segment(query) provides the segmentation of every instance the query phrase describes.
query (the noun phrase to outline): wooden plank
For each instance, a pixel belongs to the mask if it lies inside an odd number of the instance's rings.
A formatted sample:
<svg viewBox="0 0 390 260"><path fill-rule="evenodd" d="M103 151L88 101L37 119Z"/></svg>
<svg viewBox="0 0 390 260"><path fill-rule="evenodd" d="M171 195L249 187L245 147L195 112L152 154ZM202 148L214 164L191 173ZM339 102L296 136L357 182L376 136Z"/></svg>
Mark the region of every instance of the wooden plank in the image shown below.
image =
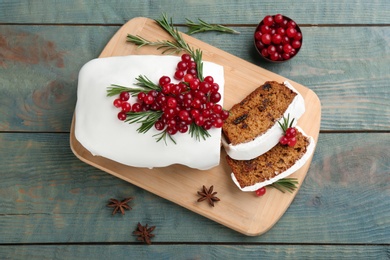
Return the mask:
<svg viewBox="0 0 390 260"><path fill-rule="evenodd" d="M226 154L223 149L220 155L221 159L219 165L206 171L200 171L181 165L171 165L167 167L149 169L136 167L130 167L100 156L94 156L75 138L75 131L77 114L75 112L70 134L70 144L73 152L80 160L149 191L199 214L244 234L250 236L260 235L268 231L277 222L287 209L298 192L282 194L275 189L268 191L260 204L254 193L242 192L231 181L231 170L225 160ZM288 80L303 97L306 109L304 114L299 119L298 124L308 136L312 137L315 143L318 138L321 116L321 104L314 92L304 86L269 71L265 70L246 61L189 36L183 35L184 40L194 48L202 50L202 59L220 64L224 67L224 74L225 80L223 105L228 109L240 102L263 82L273 80L280 82ZM165 31L152 20L147 18L135 18L120 28L102 51L100 58L125 55L143 55L159 54L161 51L154 47L148 47L140 48L133 44L128 44L123 40L129 32L153 41L170 39ZM198 203L194 203L193 195L187 194L188 190L201 188L203 184L209 188L212 184L219 194L226 194L224 202L218 203L218 210ZM310 165L312 155L291 177L296 177L299 183L303 181Z"/></svg>
<svg viewBox="0 0 390 260"><path fill-rule="evenodd" d="M389 27L350 28L338 27L303 28L304 40L302 49L298 56L289 62L277 65L260 61L251 41L254 27L236 28L241 31L241 35L230 35L209 33L194 35L199 39L250 62L307 86L319 96L322 104L322 116L321 129L341 131L348 130L390 130L390 108L387 103L390 97L388 66L390 62L390 50L385 46L390 46ZM0 61L0 131L51 131L60 132L69 131L76 98L77 78L80 67L89 60L97 57L105 45L119 27L87 26L46 26L42 27L32 26L0 26L0 35L4 40L0 42L0 52L6 55ZM336 41L337 49L327 43ZM76 37L61 37L64 35L73 35ZM49 46L48 51L44 50Z"/></svg>
<svg viewBox="0 0 390 260"><path fill-rule="evenodd" d="M351 245L342 246L338 245L250 245L154 245L150 246L140 245L95 245L34 245L12 246L0 246L0 257L3 259L58 259L128 259L130 255L132 259L224 259L315 259L330 259L388 259L389 246L383 245L374 246L364 245L357 246Z"/></svg>
<svg viewBox="0 0 390 260"><path fill-rule="evenodd" d="M390 163L388 159L390 138L390 134L321 134L310 169L298 194L283 217L269 232L259 237L247 237L110 175L81 162L70 152L68 134L64 134L2 133L0 137L0 231L1 229L0 243L51 243L104 242L136 242L130 233L139 221L157 226L155 242L194 242L265 243L372 244L388 244L390 236L390 209L387 204L390 199ZM123 215L111 216L111 209L105 206L109 198L122 198L133 195L134 199L130 204L134 209Z"/></svg>
<svg viewBox="0 0 390 260"><path fill-rule="evenodd" d="M289 0L281 1L276 4L273 0L260 1L236 1L232 0L224 1L222 5L216 1L183 1L178 5L169 0L155 1L134 1L130 3L124 0L118 1L114 4L103 0L95 1L93 5L88 1L52 1L48 0L31 3L26 0L22 1L2 1L0 5L0 23L57 23L108 24L121 24L137 16L144 16L156 19L163 13L173 16L176 23L184 23L186 18L194 20L201 18L212 23L247 24L255 24L266 15L271 14L281 13L295 19L304 24L388 24L390 6L388 1L371 1L357 0L352 3L348 0L338 1L313 1L307 0L299 1Z"/></svg>

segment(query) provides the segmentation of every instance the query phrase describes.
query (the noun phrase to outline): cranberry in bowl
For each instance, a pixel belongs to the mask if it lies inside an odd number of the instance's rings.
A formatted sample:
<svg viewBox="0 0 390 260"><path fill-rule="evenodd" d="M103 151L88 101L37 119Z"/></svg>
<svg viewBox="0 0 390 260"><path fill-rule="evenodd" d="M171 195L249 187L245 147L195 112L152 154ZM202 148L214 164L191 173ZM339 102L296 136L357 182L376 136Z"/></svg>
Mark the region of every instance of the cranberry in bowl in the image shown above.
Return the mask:
<svg viewBox="0 0 390 260"><path fill-rule="evenodd" d="M301 48L303 40L301 31L298 25L290 18L277 13L276 15L266 15L256 28L254 35L254 44L257 51L265 60L278 63L287 61L295 57Z"/></svg>

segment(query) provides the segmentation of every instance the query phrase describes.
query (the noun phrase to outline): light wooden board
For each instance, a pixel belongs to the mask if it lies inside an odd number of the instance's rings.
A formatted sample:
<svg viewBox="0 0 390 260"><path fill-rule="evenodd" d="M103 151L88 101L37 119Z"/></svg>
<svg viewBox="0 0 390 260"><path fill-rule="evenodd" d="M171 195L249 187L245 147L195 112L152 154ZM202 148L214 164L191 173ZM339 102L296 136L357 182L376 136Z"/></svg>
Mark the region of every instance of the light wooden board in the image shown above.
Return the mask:
<svg viewBox="0 0 390 260"><path fill-rule="evenodd" d="M252 193L241 192L233 183L230 178L230 169L225 160L226 153L222 151L220 165L208 171L198 171L184 166L178 165L150 170L125 166L105 158L92 156L74 137L74 119L71 128L70 144L73 152L81 160L113 175L158 195L221 224L246 235L260 235L267 231L279 220L293 200L297 192L296 190L293 194L283 193L273 189L268 189L266 195L262 197L257 197ZM225 76L225 92L224 107L228 109L234 104L240 101L258 86L268 80L284 81L286 78L273 73L207 44L192 37L184 35L185 40L193 47L202 49L204 60L211 61L224 66ZM141 36L151 40L169 39L169 35L150 19L139 17L131 20L124 25L120 29L112 38L102 52L100 57L149 54L158 54L161 52L152 47L146 47L140 48L125 41L128 33ZM289 80L305 99L306 112L297 123L307 134L312 136L317 142L320 125L321 109L320 101L313 91L295 82ZM209 186L214 185L214 190L218 192L217 196L221 199L214 208L205 203L197 203L198 196L197 191L201 189L202 185ZM297 178L302 183L310 166L311 159L298 171L291 175Z"/></svg>

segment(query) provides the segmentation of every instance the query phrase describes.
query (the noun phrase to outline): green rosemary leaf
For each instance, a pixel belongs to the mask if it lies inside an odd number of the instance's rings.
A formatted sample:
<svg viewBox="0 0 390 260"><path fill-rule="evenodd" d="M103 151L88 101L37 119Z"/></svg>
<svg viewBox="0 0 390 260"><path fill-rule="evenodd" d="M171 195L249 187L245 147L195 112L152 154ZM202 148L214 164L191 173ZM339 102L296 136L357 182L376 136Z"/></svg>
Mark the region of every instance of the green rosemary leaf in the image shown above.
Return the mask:
<svg viewBox="0 0 390 260"><path fill-rule="evenodd" d="M203 75L203 67L202 56L202 52L198 49L196 49L194 53L193 58L196 63L197 67L197 75L201 82L202 81L204 80Z"/></svg>
<svg viewBox="0 0 390 260"><path fill-rule="evenodd" d="M127 41L132 43L140 47L148 45L157 45L157 42L152 42L142 37L141 36L128 34L127 37Z"/></svg>
<svg viewBox="0 0 390 260"><path fill-rule="evenodd" d="M161 89L162 88L158 85L154 83L148 78L146 76L140 75L136 78L137 83L135 83L135 85L140 86L145 91L155 90L160 91Z"/></svg>
<svg viewBox="0 0 390 260"><path fill-rule="evenodd" d="M279 126L281 127L284 133L286 133L286 131L290 126L291 128L295 119L294 117L290 123L290 119L289 116L290 116L288 113L287 120L284 116L283 119L283 123L281 123L278 121Z"/></svg>
<svg viewBox="0 0 390 260"><path fill-rule="evenodd" d="M283 193L285 193L285 191L287 191L291 193L297 188L298 182L296 178L283 178L285 179L281 179L275 182L270 185Z"/></svg>
<svg viewBox="0 0 390 260"><path fill-rule="evenodd" d="M192 55L191 50L191 49L189 46L182 37L182 36L177 29L178 28L174 28L172 20L172 18L168 21L166 14L163 14L162 19L158 20L157 18L155 21L156 22L173 37L179 47L185 50Z"/></svg>
<svg viewBox="0 0 390 260"><path fill-rule="evenodd" d="M193 34L202 32L211 31L217 31L227 33L235 34L239 34L239 32L228 27L222 25L216 24L212 24L205 22L205 21L198 18L199 23L196 23L188 19L186 19L186 25L189 29L187 33L189 34Z"/></svg>
<svg viewBox="0 0 390 260"><path fill-rule="evenodd" d="M164 141L167 146L167 142L166 140L168 135L168 138L175 144L176 144L175 140L173 138L167 131L168 130L165 130L160 133L154 135L152 136L157 137L156 140L158 142L162 140Z"/></svg>
<svg viewBox="0 0 390 260"><path fill-rule="evenodd" d="M157 120L161 117L162 113L162 111L154 111L148 110L150 111L135 112L131 112L127 113L127 117L125 121L131 124L134 123L141 123L141 126L136 130L140 133L145 133L151 129L154 125Z"/></svg>
<svg viewBox="0 0 390 260"><path fill-rule="evenodd" d="M127 41L132 43L140 47L147 46L157 46L157 49L164 49L163 54L169 54L178 53L183 51L187 50L179 46L173 42L166 40L153 42L146 39L140 36L137 36L129 34L127 36Z"/></svg>
<svg viewBox="0 0 390 260"><path fill-rule="evenodd" d="M111 84L111 86L107 88L107 96L109 97L118 95L122 92L130 92L131 90L132 89L124 86L113 84Z"/></svg>
<svg viewBox="0 0 390 260"><path fill-rule="evenodd" d="M190 126L189 132L192 138L195 138L199 142L201 137L203 140L206 140L206 138L211 136L208 131L203 128L204 127L199 126L194 123L193 122Z"/></svg>

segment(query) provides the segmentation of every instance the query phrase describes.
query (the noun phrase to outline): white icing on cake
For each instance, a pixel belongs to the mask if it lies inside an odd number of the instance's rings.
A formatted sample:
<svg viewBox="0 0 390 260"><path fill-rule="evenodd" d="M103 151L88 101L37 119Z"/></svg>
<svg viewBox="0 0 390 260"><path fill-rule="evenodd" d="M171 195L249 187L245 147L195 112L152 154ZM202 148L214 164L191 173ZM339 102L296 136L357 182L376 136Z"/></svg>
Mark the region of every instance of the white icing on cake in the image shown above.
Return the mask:
<svg viewBox="0 0 390 260"><path fill-rule="evenodd" d="M107 89L112 83L134 88L135 79L140 75L146 76L153 82L158 83L159 78L164 75L169 76L173 82L177 82L173 78L177 63L181 60L179 56L134 55L130 56L102 58L92 60L84 65L80 71L79 76L77 99L75 114L75 137L81 144L95 156L101 156L129 166L151 168L168 166L174 164L182 164L192 168L206 170L218 165L220 160L220 150L221 128L211 128L209 132L211 136L198 142L188 133L183 134L177 133L172 137L176 140L176 145L167 138L167 146L163 141L157 142L153 135L161 133L153 128L143 135L135 131L141 124L131 124L118 120L117 115L120 110L113 106L113 100L118 97L107 97ZM219 91L222 97L219 103L222 105L224 85L224 74L222 66L209 62L203 61L203 76L211 75L219 85ZM130 104L134 103L136 98L131 97Z"/></svg>
<svg viewBox="0 0 390 260"><path fill-rule="evenodd" d="M231 143L227 143L226 139L222 135L222 143L228 155L232 158L238 160L249 160L257 157L266 152L276 145L279 141L279 140L283 135L283 131L276 121L275 124L263 134L257 137L253 140L249 142L232 145ZM304 100L301 94L287 81L285 81L284 84L295 92L298 93L288 107L283 116L278 122L283 123L283 117L287 117L289 115L290 120L294 118L293 126L295 126L299 118L304 114L305 110L305 105Z"/></svg>
<svg viewBox="0 0 390 260"><path fill-rule="evenodd" d="M241 188L234 174L232 173L231 172L231 177L233 181L237 186L241 190L245 192L250 192L255 191L263 187L271 184L277 181L278 180L285 178L298 170L305 164L313 153L314 152L315 144L314 140L311 136L307 136L300 127L296 126L296 127L304 136L308 137L309 141L309 145L308 145L306 153L298 160L296 162L294 165L285 171L270 179L263 182L257 183L251 186L247 186L243 188Z"/></svg>

